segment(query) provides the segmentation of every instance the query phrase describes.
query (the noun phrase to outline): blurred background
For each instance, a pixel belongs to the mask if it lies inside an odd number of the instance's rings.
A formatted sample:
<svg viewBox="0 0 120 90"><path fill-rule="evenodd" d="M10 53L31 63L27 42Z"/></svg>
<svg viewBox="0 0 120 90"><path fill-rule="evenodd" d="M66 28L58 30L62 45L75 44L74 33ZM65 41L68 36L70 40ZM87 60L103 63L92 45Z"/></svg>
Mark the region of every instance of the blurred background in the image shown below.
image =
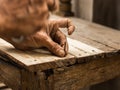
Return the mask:
<svg viewBox="0 0 120 90"><path fill-rule="evenodd" d="M72 10L74 13L75 17L77 17L87 20L92 21L93 13L93 0L71 0L72 6Z"/></svg>
<svg viewBox="0 0 120 90"><path fill-rule="evenodd" d="M74 17L76 17L86 20L93 22L94 22L107 26L118 29L120 29L120 0L60 0L61 4L60 2L60 13L61 11L60 16L62 12L63 14L64 12L63 17L64 15L66 16L73 15L74 13Z"/></svg>

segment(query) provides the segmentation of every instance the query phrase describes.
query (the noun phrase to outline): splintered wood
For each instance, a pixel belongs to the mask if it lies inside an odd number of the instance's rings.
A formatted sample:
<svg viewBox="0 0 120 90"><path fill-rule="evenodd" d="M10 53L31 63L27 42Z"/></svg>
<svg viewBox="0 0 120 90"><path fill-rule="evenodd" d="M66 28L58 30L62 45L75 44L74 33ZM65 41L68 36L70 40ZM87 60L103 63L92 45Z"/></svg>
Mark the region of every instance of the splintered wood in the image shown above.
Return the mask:
<svg viewBox="0 0 120 90"><path fill-rule="evenodd" d="M97 54L96 55L105 52L103 51L86 44L79 41L78 41L68 38L69 48L69 54L65 57L61 58L51 54L48 50L38 49L31 51L24 51L16 50L12 45L1 39L0 40L0 46L1 48L0 53L2 57L7 56L7 57L10 63L11 61L11 60L19 65L31 70L35 69L39 67L42 70L56 67L60 67L64 66L68 63L73 64L75 63L75 59L77 58L89 56L93 55Z"/></svg>

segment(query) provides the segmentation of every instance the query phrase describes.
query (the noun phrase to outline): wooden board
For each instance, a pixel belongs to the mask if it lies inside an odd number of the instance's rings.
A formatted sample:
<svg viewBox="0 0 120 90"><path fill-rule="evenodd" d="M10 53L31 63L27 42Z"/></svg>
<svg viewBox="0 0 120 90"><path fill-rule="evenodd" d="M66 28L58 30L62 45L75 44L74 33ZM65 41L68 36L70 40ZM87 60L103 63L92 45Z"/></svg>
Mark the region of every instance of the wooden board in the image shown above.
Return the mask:
<svg viewBox="0 0 120 90"><path fill-rule="evenodd" d="M70 37L77 40L92 46L107 52L115 50L120 49L120 30L117 30L112 28L106 27L101 25L86 21L81 19L75 18L71 18L72 21L76 27L76 30L75 31ZM53 19L59 19L62 17L55 16L50 17ZM63 32L66 33L67 36L67 30L64 30L63 28Z"/></svg>
<svg viewBox="0 0 120 90"><path fill-rule="evenodd" d="M93 60L89 62L81 64L73 65L74 66L65 67L54 69L54 74L49 76L48 80L50 81L48 82L52 82L55 84L52 86L49 87L53 89L49 89L52 90L82 90L80 89L86 87L96 84L101 83L108 80L112 79L119 76L120 74L120 64L119 66L120 62L120 56L116 56L118 55L112 57L101 59ZM50 85L52 84L50 83L49 83Z"/></svg>
<svg viewBox="0 0 120 90"><path fill-rule="evenodd" d="M7 59L4 59L10 62L16 63L17 65L33 71L38 69L43 70L60 67L62 67L75 64L77 62L82 62L82 60L87 59L91 59L103 57L107 54L108 55L112 53L112 54L119 53L120 49L120 35L119 31L114 30L110 28L108 28L98 25L75 18L71 18L76 27L76 31L75 32L71 37L77 40L73 40L68 38L69 46L69 53L66 57L62 58L52 55L49 51L41 49L32 51L25 51L25 52L14 49L10 44L2 40L0 40L0 55L5 58ZM61 18L59 17L53 16L54 20L55 19ZM75 41L78 40L80 41ZM64 29L63 30L64 32Z"/></svg>
<svg viewBox="0 0 120 90"><path fill-rule="evenodd" d="M4 82L5 84L2 84L5 85L6 84L7 85L10 87L11 87L15 90L17 90L17 88L19 88L21 82L20 81L21 79L19 78L21 78L19 69L15 66L6 62L1 59L1 56L0 58L0 81ZM0 90L1 90L1 89L0 88Z"/></svg>
<svg viewBox="0 0 120 90"><path fill-rule="evenodd" d="M120 49L120 31L118 30L117 30L110 28L100 25L93 23L88 22L80 19L75 18L71 18L73 22L74 24L75 22L76 28L77 31L75 33L73 37L75 37L75 35L78 36L80 36L88 39L92 41L100 43L107 46L108 47L110 47L116 49ZM79 39L77 38L76 38L77 40ZM79 40L81 40L80 37Z"/></svg>
<svg viewBox="0 0 120 90"><path fill-rule="evenodd" d="M43 90L78 90L81 88L108 80L120 75L120 71L119 73L120 67L120 56L119 39L116 39L116 37L112 39L111 36L114 35L119 35L118 31L113 32L114 30L94 24L80 20L74 18L74 23L76 24L77 28L74 34L70 37L75 38L73 39L68 38L69 48L69 54L65 57L62 58L52 55L48 50L38 49L32 51L28 51L22 52L24 51L17 50L11 45L5 41L1 39L0 40L0 80L15 90L19 90L15 88L25 89L29 89L31 90L34 88L38 89L39 88ZM100 29L102 31L97 31ZM17 82L15 83L10 83L12 82Z"/></svg>
<svg viewBox="0 0 120 90"><path fill-rule="evenodd" d="M51 54L50 52L46 50L46 51L42 49L31 51L27 51L23 52L24 51L17 50L11 45L5 41L1 39L0 40L0 51L1 49L0 54L5 58L10 58L8 59L11 63L11 61L16 63L21 66L31 70L35 69L39 69L43 70L52 68L65 66L69 64L68 63L72 65L73 64L76 62L76 58L81 58L91 56L98 55L102 53L104 53L104 51L98 49L84 43L68 38L69 48L70 46L69 50L69 54L65 57L61 58Z"/></svg>

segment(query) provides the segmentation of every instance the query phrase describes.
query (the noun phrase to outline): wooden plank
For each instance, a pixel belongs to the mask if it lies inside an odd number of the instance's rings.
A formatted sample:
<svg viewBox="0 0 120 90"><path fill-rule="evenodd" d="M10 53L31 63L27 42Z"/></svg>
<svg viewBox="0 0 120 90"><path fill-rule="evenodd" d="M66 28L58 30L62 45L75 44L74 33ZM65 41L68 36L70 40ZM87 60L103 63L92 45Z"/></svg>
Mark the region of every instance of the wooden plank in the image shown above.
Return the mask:
<svg viewBox="0 0 120 90"><path fill-rule="evenodd" d="M8 51L8 49L5 54L2 50L0 53L5 59L7 57L8 58L7 61L9 62L13 62L19 65L20 65L20 66L33 71L36 69L40 69L43 70L51 68L56 67L64 66L65 62L68 63L70 62L71 64L74 63L73 58L74 60L74 56L72 55L67 55L67 56L63 58L57 57L53 55L49 54L51 53L48 54L40 52L42 53L39 52L42 50L38 51L40 50L36 51L29 51L31 52L27 51L25 52L13 49L13 50ZM6 48L7 50L7 47ZM60 61L61 60L63 61ZM67 61L64 61L65 60Z"/></svg>
<svg viewBox="0 0 120 90"><path fill-rule="evenodd" d="M113 52L114 50L119 51L119 49L113 48L109 45L101 42L103 38L98 40L99 41L91 39L93 38L89 38L90 36L88 35L92 34L90 35L95 34L92 32L95 30L96 30L96 37L92 36L91 37L98 38L97 36L98 32L96 29L96 28L100 28L105 29L99 32L103 34L106 28L99 26L95 27L95 25L93 25L87 22L81 21L83 20L74 19L74 21L77 27L78 27L74 34L73 33L73 37L76 36L75 39L85 41L87 43L89 43L89 45L84 44L80 42L78 43L80 44L76 44L70 43L70 48L69 53L66 57L62 58L52 55L51 54L51 53L46 50L46 51L41 49L39 50L29 51L25 51L25 52L14 49L13 46L6 42L2 40L0 40L1 53L0 53L2 57L8 58L9 62L14 62L23 67L30 70L34 70L33 71L37 69L43 70L52 68L61 67L69 65L72 65L76 63L76 59L79 58L83 58L81 57L87 58L89 56L93 56L93 57L97 55L98 57L101 53L105 52L103 53ZM108 31L109 33L110 31L110 36L113 30L109 30L108 27L105 36L109 36L107 34ZM106 37L108 38L104 41L108 41L109 37ZM115 35L117 33L115 33L111 35ZM96 49L96 45L98 48L100 49ZM78 28L81 30L80 32L78 29ZM98 50L101 49L102 47L102 50ZM99 35L103 36L101 34ZM85 33L87 34L82 34ZM87 30L86 28L87 26ZM89 29L90 27L90 31ZM94 29L93 31L92 30L93 29ZM74 40L72 41L74 42ZM94 46L93 44L94 42ZM115 45L117 45L116 43ZM71 43L71 40L70 41ZM76 40L75 42L76 43Z"/></svg>
<svg viewBox="0 0 120 90"><path fill-rule="evenodd" d="M54 85L54 90L80 90L80 89L85 87L88 86L103 82L116 77L120 75L120 59L119 61L120 55L115 55L117 56L113 56L108 58L93 60L89 62L81 64L77 64L73 66L65 67L54 69L54 74L49 76L49 81L50 79L51 81L50 77L51 78L54 80L52 81Z"/></svg>
<svg viewBox="0 0 120 90"><path fill-rule="evenodd" d="M91 54L82 50L78 50L78 49L72 46L69 46L70 50L69 49L69 53L77 57L89 56Z"/></svg>
<svg viewBox="0 0 120 90"><path fill-rule="evenodd" d="M97 40L99 41L89 38L88 34L89 36L90 34L90 36L94 34L93 31L92 30L89 30L89 26L90 28L92 27L88 24L93 24L93 23L86 21L80 20L82 19L75 18L71 18L72 21L76 27L76 30L75 31L71 36L67 35L67 30L63 29L61 30L65 33L66 33L67 36L72 38L73 39L80 41L94 47L104 51L107 52L115 50L115 48L110 47L112 46L106 45L106 44L101 42L101 40ZM94 25L98 27L99 30L99 26L104 29L101 30L103 31L98 30L100 31L101 34L102 32L103 36L105 31L108 36L110 31L111 33L111 30L114 31L113 29L102 26L94 24ZM51 15L51 19L61 19L61 17L53 15L52 17ZM84 33L87 33L87 36L84 35ZM95 33L97 31L97 27L96 29L95 27L96 31L94 31ZM88 29L86 29L87 26ZM98 33L97 33L95 34L100 34ZM92 32L93 34L91 34ZM97 36L96 38L98 38ZM105 37L104 39L106 39Z"/></svg>
<svg viewBox="0 0 120 90"><path fill-rule="evenodd" d="M68 38L67 37L68 43L69 45L83 51L87 53L93 54L97 54L105 52L103 51L98 49L86 44L79 41Z"/></svg>
<svg viewBox="0 0 120 90"><path fill-rule="evenodd" d="M75 33L71 36L67 36L70 37L74 39L82 42L94 47L98 49L102 50L106 52L111 52L109 51L117 50L113 48L108 46L109 45L106 45L96 41L90 39L79 35L79 38L78 36L77 38L78 34Z"/></svg>
<svg viewBox="0 0 120 90"><path fill-rule="evenodd" d="M71 41L71 39L69 39L70 43L70 53L66 57L62 58L52 55L51 54L51 53L46 50L39 49L32 51L25 51L25 52L14 49L10 44L2 40L0 40L0 51L1 59L3 59L7 62L0 60L1 64L0 65L0 80L2 80L8 85L11 87L14 87L14 90L18 90L19 87L23 88L19 90L26 89L32 90L34 89L38 90L38 88L41 88L41 90L48 90L48 86L50 90L78 90L83 87L107 80L117 76L120 74L119 69L120 71L120 65L119 67L120 62L119 60L120 56L118 53L117 56L113 55L111 57L107 58L101 58L101 54L109 54L103 50L100 50L95 47L92 46L93 44L88 45L81 42L79 42L75 40ZM109 51L114 54L113 50L120 50L110 46L106 46L106 43L99 42L96 41L91 38L85 37L83 37L85 39L97 45L99 43L100 47L110 49ZM13 62L18 64L16 65L26 68L25 70L23 69L20 73L19 69L9 64L8 62ZM89 59L90 61L86 63L80 63L82 58L83 59ZM45 71L50 69L52 73L48 72ZM82 38L82 34L78 34L76 35L81 35L80 37ZM86 26L85 25L81 28L85 28ZM96 59L95 56L99 56ZM41 71L39 72L35 72L39 70ZM15 82L17 83L12 83L10 82ZM21 87L20 83L21 84L23 85ZM22 79L22 82L18 82L21 81ZM76 37L79 38L78 36ZM117 53L119 52L114 52ZM30 70L32 71L27 71ZM22 74L21 76L19 75ZM22 77L21 79L19 78ZM47 83L47 88L46 86Z"/></svg>
<svg viewBox="0 0 120 90"><path fill-rule="evenodd" d="M76 26L76 28L77 26L76 31L74 35L83 37L94 41L102 44L115 49L120 49L120 40L119 42L120 38L120 31L118 30L117 30L110 28L100 25L93 23L88 22L80 19L75 18L71 18L73 22ZM80 38L79 39L80 41Z"/></svg>
<svg viewBox="0 0 120 90"><path fill-rule="evenodd" d="M30 72L26 70L21 70L21 82L22 80L20 90L49 90L46 84L47 84L46 81L46 76L44 72L39 72L41 71L35 72Z"/></svg>
<svg viewBox="0 0 120 90"><path fill-rule="evenodd" d="M103 53L103 51L97 49L91 46L84 44L81 42L76 41L71 39L68 39L69 44L70 46L70 50L69 50L71 54L69 54L65 57L61 58L53 55L51 55L51 53L46 50L46 51L41 49L32 51L25 51L25 52L18 50L14 49L12 45L11 45L5 41L1 39L0 41L1 53L1 54L4 58L4 54L5 55L13 61L18 64L26 68L31 70L34 69L39 69L43 70L51 68L62 67L69 63L70 65L75 63L76 61L75 57L76 58L78 58L87 56L91 56L91 55ZM74 44L78 46L74 46L72 43L73 40L73 43L77 43L78 44ZM85 52L84 50L85 48ZM89 49L86 49L87 48Z"/></svg>
<svg viewBox="0 0 120 90"><path fill-rule="evenodd" d="M12 90L18 90L20 83L20 73L18 68L16 67L13 66L15 65L11 65L5 62L0 59L0 80L10 87L14 89Z"/></svg>

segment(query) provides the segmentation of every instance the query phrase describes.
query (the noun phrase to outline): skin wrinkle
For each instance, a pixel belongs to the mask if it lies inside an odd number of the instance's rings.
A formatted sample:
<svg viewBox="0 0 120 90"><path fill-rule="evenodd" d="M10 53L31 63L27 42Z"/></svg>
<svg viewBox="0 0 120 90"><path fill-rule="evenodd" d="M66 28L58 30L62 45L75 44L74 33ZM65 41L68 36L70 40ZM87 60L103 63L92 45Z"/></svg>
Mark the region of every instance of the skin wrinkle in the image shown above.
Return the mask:
<svg viewBox="0 0 120 90"><path fill-rule="evenodd" d="M55 20L49 20L49 13L52 11L56 10L58 6L58 0L13 0L10 2L9 2L10 0L0 0L0 37L2 38L13 45L16 49L25 50L31 50L39 48L44 47L48 48L49 51L54 54L61 57L66 56L68 52L68 45L66 37L60 30L59 28L67 28L70 35L71 35L73 31L74 33L75 27L71 22L69 19ZM2 13L7 10L7 15L6 13ZM22 35L25 38L21 38ZM2 12L2 8L4 8ZM72 27L74 28L71 28Z"/></svg>

